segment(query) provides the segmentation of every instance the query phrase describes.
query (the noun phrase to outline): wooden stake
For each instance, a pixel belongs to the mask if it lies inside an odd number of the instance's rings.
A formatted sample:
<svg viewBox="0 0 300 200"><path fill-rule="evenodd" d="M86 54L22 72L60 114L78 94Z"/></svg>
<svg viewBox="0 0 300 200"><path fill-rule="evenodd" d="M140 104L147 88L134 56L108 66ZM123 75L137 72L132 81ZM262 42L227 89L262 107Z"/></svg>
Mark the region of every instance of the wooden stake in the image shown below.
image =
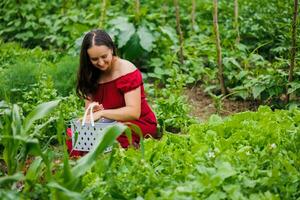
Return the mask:
<svg viewBox="0 0 300 200"><path fill-rule="evenodd" d="M174 0L174 4L176 12L176 22L177 32L179 36L180 48L179 55L180 63L183 64L184 64L183 47L183 36L181 28L180 20L179 7L178 0Z"/></svg>
<svg viewBox="0 0 300 200"><path fill-rule="evenodd" d="M221 49L219 32L218 21L218 0L213 0L213 19L214 29L216 44L217 54L218 72L218 76L220 84L222 94L225 95L227 92L225 85L223 74L223 69L222 60Z"/></svg>
<svg viewBox="0 0 300 200"><path fill-rule="evenodd" d="M236 39L236 43L239 44L240 40L239 28L238 17L239 17L238 10L238 0L234 0L234 25L236 32L237 36Z"/></svg>
<svg viewBox="0 0 300 200"><path fill-rule="evenodd" d="M294 67L296 64L295 56L296 56L297 51L296 47L297 33L297 26L296 28L297 23L298 7L298 0L294 0L294 9L292 25L292 42L290 63L289 72L288 83L291 83L293 80L293 73ZM290 98L290 94L288 94L288 88L287 86L286 93L286 103L288 103Z"/></svg>

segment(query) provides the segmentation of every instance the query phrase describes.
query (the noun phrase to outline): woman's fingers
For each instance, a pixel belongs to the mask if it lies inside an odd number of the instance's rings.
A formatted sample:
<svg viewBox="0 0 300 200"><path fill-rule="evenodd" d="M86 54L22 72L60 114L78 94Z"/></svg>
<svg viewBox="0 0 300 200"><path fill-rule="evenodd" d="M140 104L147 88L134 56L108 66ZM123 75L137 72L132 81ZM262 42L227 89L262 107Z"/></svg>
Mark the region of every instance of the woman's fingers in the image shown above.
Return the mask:
<svg viewBox="0 0 300 200"><path fill-rule="evenodd" d="M101 110L104 110L104 108L102 104L99 105L99 106Z"/></svg>
<svg viewBox="0 0 300 200"><path fill-rule="evenodd" d="M93 108L93 112L96 112L100 110L104 110L104 108L102 104L95 104L95 106Z"/></svg>
<svg viewBox="0 0 300 200"><path fill-rule="evenodd" d="M97 121L100 117L101 119L101 117L100 113L97 113L93 114L93 121ZM91 123L91 115L87 115L85 123Z"/></svg>
<svg viewBox="0 0 300 200"><path fill-rule="evenodd" d="M98 120L100 117L98 116L98 112L97 115L95 112L102 110L104 110L104 109L103 105L98 103L99 102L92 102L88 105L93 107L93 113L95 113L93 116L94 121ZM85 123L91 123L91 117L89 112L86 117ZM79 118L78 121L81 122L82 122L82 118Z"/></svg>

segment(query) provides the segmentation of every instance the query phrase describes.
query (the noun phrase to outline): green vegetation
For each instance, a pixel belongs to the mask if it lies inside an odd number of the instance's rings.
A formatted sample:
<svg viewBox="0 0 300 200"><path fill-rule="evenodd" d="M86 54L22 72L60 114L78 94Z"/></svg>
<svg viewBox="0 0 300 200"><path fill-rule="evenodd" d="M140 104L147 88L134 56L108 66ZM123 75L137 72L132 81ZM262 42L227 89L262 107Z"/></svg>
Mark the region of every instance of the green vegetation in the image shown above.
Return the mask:
<svg viewBox="0 0 300 200"><path fill-rule="evenodd" d="M182 135L167 134L160 142L148 140L145 143L145 155L143 159L137 150L118 151L114 157L115 161L108 170L106 160L99 160L92 171L83 178L84 186L83 193L86 199L132 199L139 197L146 199L248 199L297 199L299 195L300 179L299 147L300 142L299 127L300 114L299 110L287 111L278 110L274 112L269 107L260 107L258 112L248 112L237 114L224 120L217 116L212 116L208 122L191 126L188 134Z"/></svg>
<svg viewBox="0 0 300 200"><path fill-rule="evenodd" d="M218 73L216 42L213 20L213 0L179 1L179 21L176 17L174 1L143 0L135 1L86 0L80 1L46 1L36 0L14 1L2 0L0 6L0 50L0 199L254 199L300 199L300 116L299 105L300 99L299 34L293 34L294 3L275 0L238 1L238 16L234 16L234 1L218 1L218 21L224 82L228 93L222 94ZM80 44L84 33L95 28L102 28L108 31L117 44L119 55L132 61L143 73L147 97L158 118L163 137L159 140L146 139L139 149L120 149L116 143L111 153L103 154L103 150L114 143L116 137L125 131L130 135L128 127L119 124L108 131L96 150L77 160L69 159L65 145L65 131L71 119L82 115L84 102L75 95L75 84L79 59ZM190 106L183 92L189 87L199 87L213 98L217 112L221 111L224 98L252 101L262 105L257 112L243 112L224 118L213 114L207 122L200 122L189 113L195 108ZM295 31L300 33L299 16ZM179 22L182 35L176 29ZM295 65L291 72L293 60Z"/></svg>

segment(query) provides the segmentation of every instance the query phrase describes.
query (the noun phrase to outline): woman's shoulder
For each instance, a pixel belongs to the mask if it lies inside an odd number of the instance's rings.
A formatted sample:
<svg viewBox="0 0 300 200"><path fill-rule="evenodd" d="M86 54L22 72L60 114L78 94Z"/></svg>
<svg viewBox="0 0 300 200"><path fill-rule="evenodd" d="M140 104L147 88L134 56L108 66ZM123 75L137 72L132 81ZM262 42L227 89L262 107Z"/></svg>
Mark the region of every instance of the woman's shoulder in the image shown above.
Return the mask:
<svg viewBox="0 0 300 200"><path fill-rule="evenodd" d="M137 68L134 64L129 61L124 59L120 59L119 75L122 76L127 75L125 74L129 74L137 70Z"/></svg>
<svg viewBox="0 0 300 200"><path fill-rule="evenodd" d="M134 89L142 85L143 84L142 80L142 76L139 70L130 62L126 60L122 60L122 64L123 63L121 66L122 70L122 74L116 81L116 85L121 91L125 93Z"/></svg>
<svg viewBox="0 0 300 200"><path fill-rule="evenodd" d="M120 63L119 77L119 81L125 81L125 82L131 79L133 79L137 80L142 79L141 74L141 73L135 65L129 61L124 59L121 59L120 61L121 65Z"/></svg>

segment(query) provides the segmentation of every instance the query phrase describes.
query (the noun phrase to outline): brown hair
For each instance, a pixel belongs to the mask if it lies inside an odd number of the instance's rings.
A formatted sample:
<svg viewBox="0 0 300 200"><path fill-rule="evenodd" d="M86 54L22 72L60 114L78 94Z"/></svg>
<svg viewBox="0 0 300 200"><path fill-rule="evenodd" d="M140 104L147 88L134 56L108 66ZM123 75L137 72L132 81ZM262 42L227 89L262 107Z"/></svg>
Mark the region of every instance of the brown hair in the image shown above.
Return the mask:
<svg viewBox="0 0 300 200"><path fill-rule="evenodd" d="M100 70L93 66L93 65L90 60L89 56L87 52L88 49L95 45L100 46L100 45L104 45L111 49L113 52L113 56L116 56L116 48L114 43L111 38L105 31L101 30L93 30L89 32L84 36L82 43L80 55L80 64L77 76L77 81L76 92L79 97L86 99L94 94L97 89L98 85L98 83L97 82L101 74L101 70Z"/></svg>

